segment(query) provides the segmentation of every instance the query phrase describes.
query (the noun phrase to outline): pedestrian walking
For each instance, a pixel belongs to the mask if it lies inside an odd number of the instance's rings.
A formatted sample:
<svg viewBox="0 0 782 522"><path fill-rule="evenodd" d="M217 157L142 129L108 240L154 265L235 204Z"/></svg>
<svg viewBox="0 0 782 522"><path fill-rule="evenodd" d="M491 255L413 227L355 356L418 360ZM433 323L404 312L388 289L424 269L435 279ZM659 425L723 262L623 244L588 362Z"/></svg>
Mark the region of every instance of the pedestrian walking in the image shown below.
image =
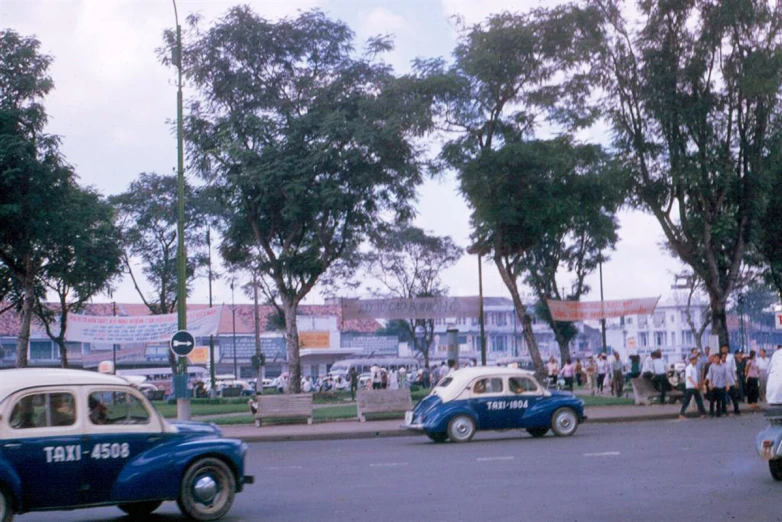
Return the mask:
<svg viewBox="0 0 782 522"><path fill-rule="evenodd" d="M583 376L583 367L580 359L576 359L575 368L575 374L576 384L579 388L580 387L582 386Z"/></svg>
<svg viewBox="0 0 782 522"><path fill-rule="evenodd" d="M381 389L382 383L382 377L380 367L377 365L373 365L370 369L370 377L372 384L372 389Z"/></svg>
<svg viewBox="0 0 782 522"><path fill-rule="evenodd" d="M587 362L586 371L587 385L591 393L591 395L595 395L596 379L597 367L594 356L590 356Z"/></svg>
<svg viewBox="0 0 782 522"><path fill-rule="evenodd" d="M737 372L736 365L736 361L733 355L729 352L729 348L726 344L720 347L721 362L726 367L728 375L728 388L727 392L728 396L733 405L733 412L736 416L740 414L738 396Z"/></svg>
<svg viewBox="0 0 782 522"><path fill-rule="evenodd" d="M566 390L573 391L573 386L575 370L575 367L570 358L568 358L562 368L560 372L564 380L564 385Z"/></svg>
<svg viewBox="0 0 782 522"><path fill-rule="evenodd" d="M602 394L604 390L604 386L609 365L607 361L606 354L602 353L598 356L597 365L597 393Z"/></svg>
<svg viewBox="0 0 782 522"><path fill-rule="evenodd" d="M746 385L746 397L749 408L754 410L758 408L759 390L759 371L756 358L756 352L752 349L746 362L745 373Z"/></svg>
<svg viewBox="0 0 782 522"><path fill-rule="evenodd" d="M551 356L547 365L547 369L549 381L549 388L556 388L559 375L560 371L559 366L555 358Z"/></svg>
<svg viewBox="0 0 782 522"><path fill-rule="evenodd" d="M746 360L743 353L736 349L735 355L737 382L737 400L740 402L745 402L746 398Z"/></svg>
<svg viewBox="0 0 782 522"><path fill-rule="evenodd" d="M728 374L726 366L722 363L722 359L719 354L714 354L708 372L706 379L710 395L709 400L710 404L709 409L709 416L714 418L716 410L716 417L720 417L727 412L725 403L728 387Z"/></svg>
<svg viewBox="0 0 782 522"><path fill-rule="evenodd" d="M757 365L759 373L759 401L765 401L766 390L768 379L770 360L765 349L761 348L757 360Z"/></svg>
<svg viewBox="0 0 782 522"><path fill-rule="evenodd" d="M692 398L694 397L699 412L702 418L706 416L706 411L704 407L703 400L700 389L701 385L697 365L698 361L698 357L697 353L691 353L689 363L685 369L685 392L679 416L680 419L686 419L685 414Z"/></svg>
<svg viewBox="0 0 782 522"><path fill-rule="evenodd" d="M624 390L624 365L621 360L620 354L618 352L614 352L614 360L611 364L612 385L612 389L616 397L621 398Z"/></svg>
<svg viewBox="0 0 782 522"><path fill-rule="evenodd" d="M359 383L359 376L358 372L355 367L351 366L349 373L350 385L351 400L355 401L357 391Z"/></svg>
<svg viewBox="0 0 782 522"><path fill-rule="evenodd" d="M655 387L660 393L660 404L665 404L666 393L669 385L665 363L662 357L660 350L653 352L652 357L652 369L653 375L652 380Z"/></svg>

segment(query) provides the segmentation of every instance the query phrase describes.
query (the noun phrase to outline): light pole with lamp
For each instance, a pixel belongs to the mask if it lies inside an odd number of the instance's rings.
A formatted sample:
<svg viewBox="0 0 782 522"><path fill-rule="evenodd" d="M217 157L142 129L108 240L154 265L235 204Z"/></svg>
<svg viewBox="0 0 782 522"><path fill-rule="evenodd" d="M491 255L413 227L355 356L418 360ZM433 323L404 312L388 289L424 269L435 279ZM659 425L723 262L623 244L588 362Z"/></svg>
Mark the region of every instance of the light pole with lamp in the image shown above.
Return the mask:
<svg viewBox="0 0 782 522"><path fill-rule="evenodd" d="M238 371L237 358L236 333L236 329L235 312L236 312L234 296L234 291L235 281L233 275L231 280L232 302L232 335L233 357L233 362L234 378L239 379Z"/></svg>

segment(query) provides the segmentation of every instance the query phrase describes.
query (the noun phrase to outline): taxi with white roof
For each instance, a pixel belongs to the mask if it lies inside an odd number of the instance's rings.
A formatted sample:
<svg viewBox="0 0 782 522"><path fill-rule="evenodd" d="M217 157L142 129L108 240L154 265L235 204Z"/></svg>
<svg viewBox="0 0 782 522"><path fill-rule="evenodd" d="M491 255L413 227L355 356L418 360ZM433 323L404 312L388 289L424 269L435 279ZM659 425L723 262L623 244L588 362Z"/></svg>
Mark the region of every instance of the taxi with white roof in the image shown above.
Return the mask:
<svg viewBox="0 0 782 522"><path fill-rule="evenodd" d="M244 474L247 446L243 441L222 438L220 430L211 423L166 421L141 392L122 377L78 370L56 369L12 369L0 371L0 522L9 522L16 513L112 505L133 516L144 516L155 510L165 501L175 500L183 514L194 520L217 520L228 512L236 496L253 478Z"/></svg>
<svg viewBox="0 0 782 522"><path fill-rule="evenodd" d="M524 429L534 437L542 437L552 430L556 436L570 436L574 434L579 424L585 420L583 401L575 397L572 393L547 390L539 384L531 371L507 367L471 367L453 371L440 381L430 394L419 402L413 410L406 413L404 427L410 430L422 432L435 442L443 442L449 439L454 442L469 442L478 430L497 430Z"/></svg>

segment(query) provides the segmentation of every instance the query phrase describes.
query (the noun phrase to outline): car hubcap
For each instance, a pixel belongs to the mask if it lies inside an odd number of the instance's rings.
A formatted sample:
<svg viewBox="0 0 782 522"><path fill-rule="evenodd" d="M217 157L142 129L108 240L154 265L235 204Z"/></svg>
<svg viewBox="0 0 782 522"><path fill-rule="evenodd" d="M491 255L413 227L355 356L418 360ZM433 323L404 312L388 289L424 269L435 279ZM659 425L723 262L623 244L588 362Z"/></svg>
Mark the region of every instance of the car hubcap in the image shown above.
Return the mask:
<svg viewBox="0 0 782 522"><path fill-rule="evenodd" d="M218 486L216 481L210 476L203 476L196 481L193 490L194 498L199 502L205 504L211 504L218 492Z"/></svg>
<svg viewBox="0 0 782 522"><path fill-rule="evenodd" d="M460 438L466 437L470 433L471 429L469 422L464 419L458 419L456 422L454 427L456 432Z"/></svg>
<svg viewBox="0 0 782 522"><path fill-rule="evenodd" d="M568 413L562 413L558 418L558 426L561 432L567 432L571 431L575 423L572 415Z"/></svg>

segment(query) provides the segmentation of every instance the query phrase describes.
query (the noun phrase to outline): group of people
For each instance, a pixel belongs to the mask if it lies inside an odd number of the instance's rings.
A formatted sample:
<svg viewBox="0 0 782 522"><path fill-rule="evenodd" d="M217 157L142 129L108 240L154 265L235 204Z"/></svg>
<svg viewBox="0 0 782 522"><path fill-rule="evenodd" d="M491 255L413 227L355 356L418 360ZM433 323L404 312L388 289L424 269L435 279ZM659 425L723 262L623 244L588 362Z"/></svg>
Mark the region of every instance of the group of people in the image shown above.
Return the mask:
<svg viewBox="0 0 782 522"><path fill-rule="evenodd" d="M740 403L746 403L751 410L757 409L759 401L765 397L771 363L771 359L763 348L757 353L753 350L746 355L740 351L731 354L727 345L722 345L718 353L711 354L708 346L702 353L694 347L688 358L689 362L685 369L684 397L679 417L683 419L692 399L694 399L701 417L706 417L707 413L704 404L704 396L709 402L708 417L729 416L728 406L732 406L732 414L737 415L741 414ZM782 350L782 345L778 345L777 350Z"/></svg>
<svg viewBox="0 0 782 522"><path fill-rule="evenodd" d="M593 394L603 394L607 388L611 395L622 396L626 378L627 369L618 352L614 352L610 360L608 355L604 353L589 357L583 365L579 358L574 362L569 357L561 367L556 358L552 356L547 363L548 385L552 388L560 387L560 378L562 382L561 387L570 391L574 390L574 385L581 386L585 385Z"/></svg>

